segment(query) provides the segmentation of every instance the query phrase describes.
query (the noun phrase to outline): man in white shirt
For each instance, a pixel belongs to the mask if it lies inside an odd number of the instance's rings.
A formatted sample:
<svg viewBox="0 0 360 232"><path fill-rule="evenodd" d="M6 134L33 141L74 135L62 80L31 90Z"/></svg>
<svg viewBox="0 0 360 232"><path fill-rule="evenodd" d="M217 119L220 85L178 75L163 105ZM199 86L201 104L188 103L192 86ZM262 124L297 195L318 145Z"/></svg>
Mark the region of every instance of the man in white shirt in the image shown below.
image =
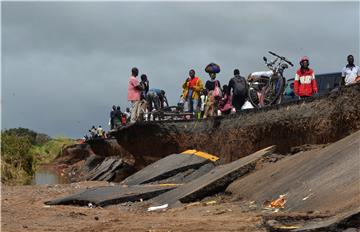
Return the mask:
<svg viewBox="0 0 360 232"><path fill-rule="evenodd" d="M349 55L347 58L348 64L343 68L342 73L342 83L345 83L345 85L348 85L356 83L359 80L360 76L360 71L359 66L355 65L354 63L354 59L353 55Z"/></svg>

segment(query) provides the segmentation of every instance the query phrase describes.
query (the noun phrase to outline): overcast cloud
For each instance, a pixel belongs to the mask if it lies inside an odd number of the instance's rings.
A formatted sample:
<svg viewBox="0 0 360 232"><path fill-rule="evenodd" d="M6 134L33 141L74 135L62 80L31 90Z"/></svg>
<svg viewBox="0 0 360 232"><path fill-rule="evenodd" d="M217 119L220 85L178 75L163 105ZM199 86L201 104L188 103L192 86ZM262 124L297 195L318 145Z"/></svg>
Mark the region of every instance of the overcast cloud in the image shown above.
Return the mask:
<svg viewBox="0 0 360 232"><path fill-rule="evenodd" d="M203 69L208 63L215 62L221 65L222 70L218 77L222 84L226 84L231 77L234 68L239 68L243 76L251 72L264 70L262 58L269 49L287 57L296 64L301 56L306 55L310 57L310 63L316 73L338 72L345 64L347 54L353 54L359 65L359 2L302 2L298 3L286 2L148 2L105 2L2 2L2 128L25 127L54 136L58 134L81 138L92 125L101 125L107 128L110 107L114 104L119 105L124 109L127 105L127 84L132 66L137 66L141 73L147 73L151 86L166 89L170 104L175 105L181 93L181 85L187 76L188 70L194 68L205 82L208 78ZM285 75L290 78L294 75L295 67L286 71Z"/></svg>

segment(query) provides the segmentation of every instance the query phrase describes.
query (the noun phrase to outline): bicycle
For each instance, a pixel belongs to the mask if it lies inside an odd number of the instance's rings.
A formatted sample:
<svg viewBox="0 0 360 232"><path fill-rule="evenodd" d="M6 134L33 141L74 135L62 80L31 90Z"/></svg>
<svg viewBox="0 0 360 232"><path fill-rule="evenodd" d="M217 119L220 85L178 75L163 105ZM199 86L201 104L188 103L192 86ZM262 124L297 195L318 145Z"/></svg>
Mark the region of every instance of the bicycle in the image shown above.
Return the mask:
<svg viewBox="0 0 360 232"><path fill-rule="evenodd" d="M268 62L267 58L264 55L263 59L267 67L271 71L255 72L251 73L248 77L249 88L248 89L248 98L251 104L256 108L260 108L272 105L281 103L281 97L285 89L285 83L286 81L283 73L285 69L289 68L288 64L293 67L294 65L288 60L284 57L276 54L276 53L269 51L269 55L270 54L276 57L275 60Z"/></svg>

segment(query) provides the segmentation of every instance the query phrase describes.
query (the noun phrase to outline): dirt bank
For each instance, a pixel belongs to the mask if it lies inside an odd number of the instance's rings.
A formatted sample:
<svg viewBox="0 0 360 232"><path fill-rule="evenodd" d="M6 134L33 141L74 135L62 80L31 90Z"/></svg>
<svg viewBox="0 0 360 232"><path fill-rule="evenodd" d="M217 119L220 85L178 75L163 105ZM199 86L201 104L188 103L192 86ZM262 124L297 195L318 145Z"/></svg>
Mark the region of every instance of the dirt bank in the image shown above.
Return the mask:
<svg viewBox="0 0 360 232"><path fill-rule="evenodd" d="M141 169L144 166L137 167L133 156L119 145L116 139L97 139L91 141L90 144L86 143L82 144L77 144L66 147L58 157L48 166L62 175L68 179L68 182L74 182L84 180L84 176L88 174L90 170L94 168L108 158L112 157L121 160L125 169L117 173L113 179L120 181L137 170Z"/></svg>
<svg viewBox="0 0 360 232"><path fill-rule="evenodd" d="M112 134L123 148L134 156L138 163L147 164L157 159L173 153L178 153L188 149L195 149L204 151L221 157L223 162L229 162L252 153L267 146L276 145L280 153L289 153L292 147L308 144L324 144L336 141L346 136L360 128L360 84L354 86L343 88L339 92L331 93L321 98L302 101L260 110L249 110L238 114L195 121L169 122L152 122L138 123L124 128Z"/></svg>

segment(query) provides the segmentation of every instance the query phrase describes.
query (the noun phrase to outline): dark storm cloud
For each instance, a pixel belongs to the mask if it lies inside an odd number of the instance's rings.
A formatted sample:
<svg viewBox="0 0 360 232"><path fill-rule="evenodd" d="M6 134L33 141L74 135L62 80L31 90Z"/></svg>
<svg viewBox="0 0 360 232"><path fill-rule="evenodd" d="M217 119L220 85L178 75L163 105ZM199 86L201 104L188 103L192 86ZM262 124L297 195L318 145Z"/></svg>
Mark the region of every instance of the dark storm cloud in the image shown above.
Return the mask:
<svg viewBox="0 0 360 232"><path fill-rule="evenodd" d="M22 126L51 134L65 134L73 136L81 136L91 124L107 124L109 107L113 104L119 104L124 108L127 104L127 83L131 66L139 66L140 73L147 72L152 86L166 89L171 103L175 105L181 92L180 87L190 68L194 68L203 80L208 79L203 70L205 65L210 62L218 62L223 67L219 77L223 85L231 76L233 68L239 67L244 76L253 71L264 69L261 58L269 50L277 51L297 64L300 56L305 55L310 56L311 64L318 73L339 71L344 64L349 53L359 57L359 2L297 3L275 2L201 2L197 3L185 2L136 2L132 3L122 2L25 2L2 2L2 64L3 128ZM289 76L293 75L295 67L285 73Z"/></svg>

